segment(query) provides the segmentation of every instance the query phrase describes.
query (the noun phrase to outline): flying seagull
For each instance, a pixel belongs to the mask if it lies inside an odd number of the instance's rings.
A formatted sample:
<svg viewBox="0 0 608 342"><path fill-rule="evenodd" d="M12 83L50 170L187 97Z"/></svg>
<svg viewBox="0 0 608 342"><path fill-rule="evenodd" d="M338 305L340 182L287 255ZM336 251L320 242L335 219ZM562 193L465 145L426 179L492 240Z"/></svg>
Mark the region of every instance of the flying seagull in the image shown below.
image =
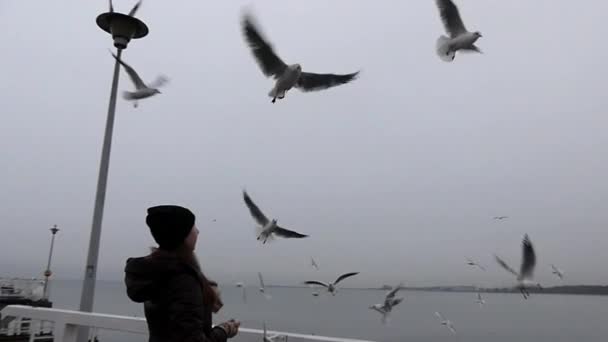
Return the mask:
<svg viewBox="0 0 608 342"><path fill-rule="evenodd" d="M257 240L261 240L264 245L268 239L272 239L275 236L279 236L285 238L304 238L309 236L277 226L277 219L269 220L251 199L245 190L243 193L244 200L252 216L258 224L258 235Z"/></svg>
<svg viewBox="0 0 608 342"><path fill-rule="evenodd" d="M266 298L267 299L271 299L271 295L266 292L265 286L262 274L259 272L258 271L259 282L260 280L260 285L259 292L263 294Z"/></svg>
<svg viewBox="0 0 608 342"><path fill-rule="evenodd" d="M319 281L305 281L304 284L311 285L318 285L327 288L328 292L332 294L333 295L335 295L337 290L337 284L343 280L349 277L359 274L359 272L350 272L352 273L347 273L342 275L338 277L334 283L327 283Z"/></svg>
<svg viewBox="0 0 608 342"><path fill-rule="evenodd" d="M552 274L554 274L562 280L563 280L564 276L564 271L558 268L554 265L553 264L551 265L552 269Z"/></svg>
<svg viewBox="0 0 608 342"><path fill-rule="evenodd" d="M467 265L474 266L475 266L484 271L486 271L486 269L477 262L472 260L471 258L467 258Z"/></svg>
<svg viewBox="0 0 608 342"><path fill-rule="evenodd" d="M263 341L266 342L279 342L276 340L284 341L282 342L286 342L288 341L288 337L287 335L275 334L269 335L267 331L265 321L263 324Z"/></svg>
<svg viewBox="0 0 608 342"><path fill-rule="evenodd" d="M235 284L237 288L241 288L242 290L242 298L244 303L248 302L247 301L246 287L245 286L243 282L238 282Z"/></svg>
<svg viewBox="0 0 608 342"><path fill-rule="evenodd" d="M439 312L435 312L435 315L439 318L441 325L443 325L447 327L451 332L455 334L456 332L455 328L454 327L453 322L444 318Z"/></svg>
<svg viewBox="0 0 608 342"><path fill-rule="evenodd" d="M502 259L495 255L495 259L500 266L517 277L517 285L514 286L515 289L519 289L525 300L529 297L528 288L535 286L535 287L542 288L540 284L532 281L534 269L536 264L536 255L532 244L527 234L523 237L522 246L522 261L519 274Z"/></svg>
<svg viewBox="0 0 608 342"><path fill-rule="evenodd" d="M508 216L496 216L492 219L497 220L503 220L508 218Z"/></svg>
<svg viewBox="0 0 608 342"><path fill-rule="evenodd" d="M318 264L315 262L314 258L311 257L311 263L312 267L313 267L317 270L319 270Z"/></svg>
<svg viewBox="0 0 608 342"><path fill-rule="evenodd" d="M300 64L295 64L287 65L278 57L270 43L268 43L260 33L258 29L255 21L251 14L245 13L242 19L242 27L244 36L256 60L264 75L268 77L274 77L276 81L274 86L268 94L272 99L272 103L275 103L277 98L282 100L288 91L294 86L304 92L321 90L347 83L355 79L359 72L339 75L337 74L322 74L303 72Z"/></svg>
<svg viewBox="0 0 608 342"><path fill-rule="evenodd" d="M401 303L405 299L402 297L396 297L397 292L402 289L403 285L399 283L399 285L390 290L386 295L383 303L379 304L375 304L369 307L369 308L378 312L382 315L381 320L382 324L386 324L393 307Z"/></svg>
<svg viewBox="0 0 608 342"><path fill-rule="evenodd" d="M476 303L478 303L482 308L485 303L485 301L482 297L481 293L479 292L477 294L477 298Z"/></svg>
<svg viewBox="0 0 608 342"><path fill-rule="evenodd" d="M130 11L127 15L133 17L136 13L140 6L141 6L142 0L139 0L135 5ZM109 0L109 12L114 13L114 10L112 0Z"/></svg>
<svg viewBox="0 0 608 342"><path fill-rule="evenodd" d="M482 35L478 32L468 32L460 16L459 11L455 4L450 0L435 0L439 9L440 16L446 31L450 37L442 35L437 39L437 54L443 61L450 62L454 60L456 51L464 51L481 53L481 50L474 44Z"/></svg>
<svg viewBox="0 0 608 342"><path fill-rule="evenodd" d="M122 65L134 84L136 89L132 92L126 91L123 92L123 98L130 101L133 101L133 106L136 107L138 106L138 100L150 97L156 94L162 93L157 89L163 85L168 82L168 78L164 76L159 76L156 80L151 83L147 85L144 83L140 77L132 67L120 59L111 51L112 56Z"/></svg>

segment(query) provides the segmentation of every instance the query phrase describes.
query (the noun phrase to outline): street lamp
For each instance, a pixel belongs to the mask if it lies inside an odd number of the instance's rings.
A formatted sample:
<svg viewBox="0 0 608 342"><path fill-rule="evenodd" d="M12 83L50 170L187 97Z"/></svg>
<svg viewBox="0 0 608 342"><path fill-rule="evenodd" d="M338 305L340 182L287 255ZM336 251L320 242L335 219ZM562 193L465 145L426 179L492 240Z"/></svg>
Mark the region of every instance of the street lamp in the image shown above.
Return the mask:
<svg viewBox="0 0 608 342"><path fill-rule="evenodd" d="M49 279L52 274L51 269L51 263L53 251L55 236L56 234L59 230L55 224L50 230L52 234L52 236L49 255L47 265L47 267L44 273L45 279L43 291L43 299L47 300L48 302L48 285Z"/></svg>
<svg viewBox="0 0 608 342"><path fill-rule="evenodd" d="M95 287L101 230L107 183L112 137L115 115L118 80L120 65L117 59L114 68L108 111L101 157L94 209L92 225L80 304L79 311L92 312L93 307ZM128 43L133 39L142 38L148 34L148 27L140 20L132 16L115 12L111 10L98 16L96 20L98 26L104 31L112 35L114 45L117 49L117 56L119 60L123 49L127 48ZM88 327L80 328L76 339L80 342L86 342L88 338Z"/></svg>

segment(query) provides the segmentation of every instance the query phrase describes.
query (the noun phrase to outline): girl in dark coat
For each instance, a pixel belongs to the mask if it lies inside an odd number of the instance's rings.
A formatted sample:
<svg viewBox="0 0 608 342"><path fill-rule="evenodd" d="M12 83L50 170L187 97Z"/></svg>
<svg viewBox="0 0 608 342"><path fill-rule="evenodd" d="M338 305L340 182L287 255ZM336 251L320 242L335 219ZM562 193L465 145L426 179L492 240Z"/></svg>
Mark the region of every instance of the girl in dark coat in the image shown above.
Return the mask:
<svg viewBox="0 0 608 342"><path fill-rule="evenodd" d="M138 303L144 303L144 309L149 331L149 342L224 342L237 334L240 323L233 320L218 325L212 328L212 312L216 312L223 306L214 286L218 285L207 279L201 271L194 252L198 233L195 223L195 216L187 208L166 205L149 208L146 222L150 229L153 237L159 246L148 256L128 259L125 270L125 281L129 298Z"/></svg>

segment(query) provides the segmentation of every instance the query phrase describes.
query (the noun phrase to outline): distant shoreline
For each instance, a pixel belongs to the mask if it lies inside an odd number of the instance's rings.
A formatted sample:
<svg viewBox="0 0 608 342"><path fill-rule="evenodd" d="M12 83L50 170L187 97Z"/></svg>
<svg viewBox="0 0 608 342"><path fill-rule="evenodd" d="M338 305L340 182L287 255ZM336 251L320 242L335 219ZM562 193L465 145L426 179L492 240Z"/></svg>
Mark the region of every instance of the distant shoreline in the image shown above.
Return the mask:
<svg viewBox="0 0 608 342"><path fill-rule="evenodd" d="M545 287L541 289L533 288L529 289L529 293L548 294L561 294L584 295L608 295L608 285L566 285L560 286ZM403 287L403 290L410 291L439 292L450 292L473 293L479 292L486 293L518 293L518 290L510 288L478 288L471 286L432 286L428 287ZM345 287L342 289L363 290L387 290L391 287L383 286L384 287L370 288L351 288ZM307 288L307 286L295 285L270 285L267 287L288 288Z"/></svg>

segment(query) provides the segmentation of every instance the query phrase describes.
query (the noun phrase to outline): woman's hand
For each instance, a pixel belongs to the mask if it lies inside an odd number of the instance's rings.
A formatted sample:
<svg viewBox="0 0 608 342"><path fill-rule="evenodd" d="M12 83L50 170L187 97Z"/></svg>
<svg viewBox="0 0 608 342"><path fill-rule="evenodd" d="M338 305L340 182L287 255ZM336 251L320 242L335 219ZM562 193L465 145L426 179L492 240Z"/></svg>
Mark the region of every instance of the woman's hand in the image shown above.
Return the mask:
<svg viewBox="0 0 608 342"><path fill-rule="evenodd" d="M231 338L237 335L241 323L233 319L232 319L228 321L220 324L217 326L221 328L225 331L228 338Z"/></svg>

